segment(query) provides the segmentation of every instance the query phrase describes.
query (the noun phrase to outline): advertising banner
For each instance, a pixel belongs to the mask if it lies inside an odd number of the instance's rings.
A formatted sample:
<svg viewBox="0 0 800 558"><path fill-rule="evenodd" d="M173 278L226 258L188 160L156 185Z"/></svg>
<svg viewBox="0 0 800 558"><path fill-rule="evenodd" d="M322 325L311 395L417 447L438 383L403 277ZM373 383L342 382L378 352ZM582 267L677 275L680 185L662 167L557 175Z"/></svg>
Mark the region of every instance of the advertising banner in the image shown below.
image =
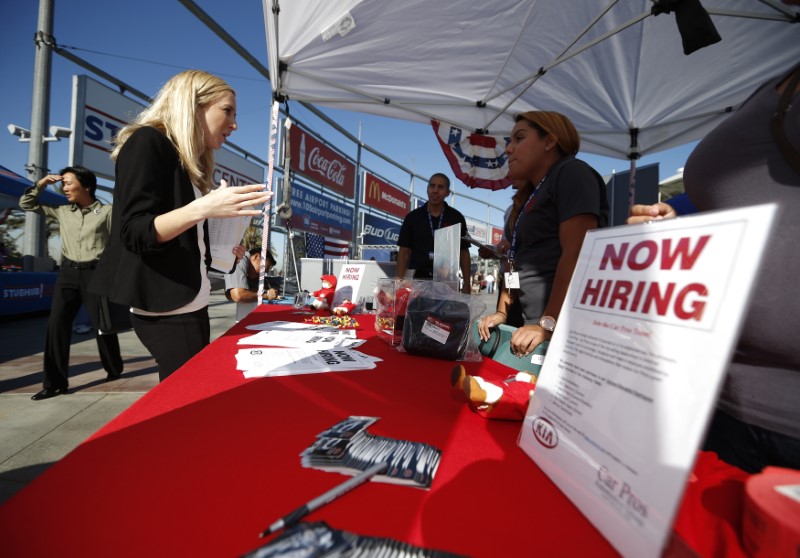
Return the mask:
<svg viewBox="0 0 800 558"><path fill-rule="evenodd" d="M354 217L354 208L344 203L324 196L320 193L314 191L307 187L292 182L291 199L290 204L293 212L291 223L294 229L343 240L352 241L352 225Z"/></svg>
<svg viewBox="0 0 800 558"><path fill-rule="evenodd" d="M385 219L369 214L363 214L363 234L361 244L366 245L396 245L399 235L401 223L396 222Z"/></svg>
<svg viewBox="0 0 800 558"><path fill-rule="evenodd" d="M411 203L410 193L404 191L396 187L368 172L364 172L363 199L363 204L369 207L381 210L398 217L402 219L410 212Z"/></svg>
<svg viewBox="0 0 800 558"><path fill-rule="evenodd" d="M73 100L71 125L73 133L70 138L70 165L84 165L100 177L113 181L115 177L114 162L110 159L111 141L116 131L137 115L145 106L100 83L84 75L74 75L73 80ZM215 167L213 173L214 184L219 184L220 180L225 179L232 186L263 183L265 172L263 167L223 148L215 151Z"/></svg>
<svg viewBox="0 0 800 558"><path fill-rule="evenodd" d="M491 226L491 236L490 245L496 246L502 240L503 236L503 230L502 228Z"/></svg>
<svg viewBox="0 0 800 558"><path fill-rule="evenodd" d="M468 234L474 239L482 243L487 243L489 240L488 233L489 229L485 223L466 217L465 216Z"/></svg>
<svg viewBox="0 0 800 558"><path fill-rule="evenodd" d="M623 556L660 557L730 360L776 207L771 204L628 226L599 229L588 232L523 424L519 444Z"/></svg>
<svg viewBox="0 0 800 558"><path fill-rule="evenodd" d="M354 198L356 174L355 165L348 160L343 154L328 147L295 123L289 130L290 138L290 147L293 169L296 172L348 198Z"/></svg>

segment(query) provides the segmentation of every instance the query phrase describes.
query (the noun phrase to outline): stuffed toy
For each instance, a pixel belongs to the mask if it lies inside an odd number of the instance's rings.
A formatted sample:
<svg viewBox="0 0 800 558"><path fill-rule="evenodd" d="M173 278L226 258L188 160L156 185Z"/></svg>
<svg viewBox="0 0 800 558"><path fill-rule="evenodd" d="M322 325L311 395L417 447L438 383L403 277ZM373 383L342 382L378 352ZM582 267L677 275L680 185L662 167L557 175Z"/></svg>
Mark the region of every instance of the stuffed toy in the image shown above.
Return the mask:
<svg viewBox="0 0 800 558"><path fill-rule="evenodd" d="M387 292L378 288L374 289L375 296L379 306L387 310L391 310L392 314L399 316L405 315L408 301L408 297L411 292L411 289L407 287L400 287L398 286L393 300Z"/></svg>
<svg viewBox="0 0 800 558"><path fill-rule="evenodd" d="M541 369L541 363L549 343L545 342L535 351L542 355L542 359L536 364L531 364L531 372L521 371L508 377L502 381L490 381L478 376L468 375L463 365L459 364L454 367L451 374L451 385L465 397L473 410L485 418L490 419L522 421L526 414L530 398L534 391L537 377L534 373Z"/></svg>
<svg viewBox="0 0 800 558"><path fill-rule="evenodd" d="M334 315L339 316L349 315L355 308L356 306L352 301L348 299L344 299L340 304L332 309Z"/></svg>
<svg viewBox="0 0 800 558"><path fill-rule="evenodd" d="M323 275L321 278L322 288L310 294L313 298L309 301L309 306L319 312L329 310L331 307L336 288L337 280L335 276L331 275Z"/></svg>

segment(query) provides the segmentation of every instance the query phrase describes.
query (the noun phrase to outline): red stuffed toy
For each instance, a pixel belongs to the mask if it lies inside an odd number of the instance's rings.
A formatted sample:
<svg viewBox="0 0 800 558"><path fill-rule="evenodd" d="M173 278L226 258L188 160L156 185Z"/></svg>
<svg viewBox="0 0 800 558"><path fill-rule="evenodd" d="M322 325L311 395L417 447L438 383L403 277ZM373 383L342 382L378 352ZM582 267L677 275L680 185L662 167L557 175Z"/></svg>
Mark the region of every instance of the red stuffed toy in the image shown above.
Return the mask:
<svg viewBox="0 0 800 558"><path fill-rule="evenodd" d="M337 316L341 316L348 315L355 309L356 305L352 301L348 299L344 299L340 304L333 308L333 314Z"/></svg>
<svg viewBox="0 0 800 558"><path fill-rule="evenodd" d="M533 352L530 371L520 371L502 381L487 380L478 376L468 375L463 365L459 364L454 367L451 374L451 385L458 391L462 392L469 402L471 409L485 418L490 419L522 421L526 414L530 398L535 388L538 374L544 361L549 341L543 341Z"/></svg>
<svg viewBox="0 0 800 558"><path fill-rule="evenodd" d="M335 292L337 281L336 277L332 275L323 275L321 278L322 284L322 288L311 293L313 300L311 300L310 305L312 308L318 311L318 313L330 310Z"/></svg>

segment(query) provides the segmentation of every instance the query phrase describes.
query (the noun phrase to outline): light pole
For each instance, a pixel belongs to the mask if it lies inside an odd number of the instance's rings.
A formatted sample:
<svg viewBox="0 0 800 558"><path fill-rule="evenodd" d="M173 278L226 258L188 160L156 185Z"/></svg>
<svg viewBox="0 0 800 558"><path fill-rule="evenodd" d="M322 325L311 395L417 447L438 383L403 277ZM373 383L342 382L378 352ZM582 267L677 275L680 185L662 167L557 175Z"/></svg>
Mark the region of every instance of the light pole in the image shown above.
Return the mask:
<svg viewBox="0 0 800 558"><path fill-rule="evenodd" d="M29 143L29 155L27 169L29 179L36 183L46 174L48 146L45 142L45 128L49 119L49 100L53 38L52 34L53 22L53 0L40 0L39 9L38 26L34 41L36 50L32 99L31 127L28 139ZM32 212L26 212L25 228L23 238L23 271L34 271L34 259L46 255L45 237L45 217Z"/></svg>

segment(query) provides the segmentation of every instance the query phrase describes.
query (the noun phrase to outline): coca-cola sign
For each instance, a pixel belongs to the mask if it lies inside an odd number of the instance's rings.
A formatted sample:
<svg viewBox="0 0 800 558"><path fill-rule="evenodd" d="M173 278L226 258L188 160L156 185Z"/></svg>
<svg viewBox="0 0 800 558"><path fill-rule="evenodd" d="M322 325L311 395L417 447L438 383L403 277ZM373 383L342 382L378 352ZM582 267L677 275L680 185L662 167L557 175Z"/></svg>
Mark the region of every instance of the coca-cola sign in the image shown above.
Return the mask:
<svg viewBox="0 0 800 558"><path fill-rule="evenodd" d="M314 181L332 190L349 198L354 198L356 173L355 166L340 153L328 147L298 126L294 125L290 129L290 147L293 170Z"/></svg>

